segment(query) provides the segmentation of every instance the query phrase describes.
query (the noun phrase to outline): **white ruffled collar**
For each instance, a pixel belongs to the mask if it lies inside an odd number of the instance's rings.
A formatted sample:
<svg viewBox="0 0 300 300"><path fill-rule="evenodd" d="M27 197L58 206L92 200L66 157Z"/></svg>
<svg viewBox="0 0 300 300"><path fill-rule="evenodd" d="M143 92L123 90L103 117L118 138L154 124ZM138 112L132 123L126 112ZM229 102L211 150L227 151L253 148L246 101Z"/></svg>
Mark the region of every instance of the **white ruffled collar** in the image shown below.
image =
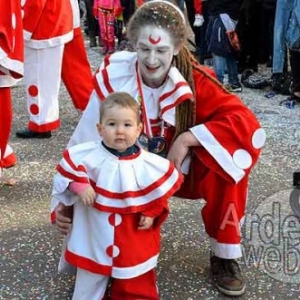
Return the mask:
<svg viewBox="0 0 300 300"><path fill-rule="evenodd" d="M173 194L180 186L182 178L171 162L156 155L142 150L136 154L120 158L111 153L99 142L93 142L85 143L69 148L61 161L58 169L60 173L71 181L86 182L90 182L97 194L95 207L105 211L126 212L137 211L161 199Z"/></svg>

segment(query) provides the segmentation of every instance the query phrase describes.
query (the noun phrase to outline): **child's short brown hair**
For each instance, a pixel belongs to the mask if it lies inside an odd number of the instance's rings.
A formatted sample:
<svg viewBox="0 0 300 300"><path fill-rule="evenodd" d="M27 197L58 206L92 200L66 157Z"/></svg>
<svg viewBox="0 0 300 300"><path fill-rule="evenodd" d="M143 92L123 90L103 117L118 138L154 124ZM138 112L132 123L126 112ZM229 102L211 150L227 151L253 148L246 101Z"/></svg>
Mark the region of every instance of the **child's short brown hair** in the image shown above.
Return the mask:
<svg viewBox="0 0 300 300"><path fill-rule="evenodd" d="M100 124L104 114L105 114L106 109L111 108L115 106L117 106L125 108L129 108L133 110L136 114L137 118L137 124L140 124L141 120L140 109L140 104L129 94L125 92L115 92L108 95L102 103L101 101L100 112L100 121L99 119Z"/></svg>

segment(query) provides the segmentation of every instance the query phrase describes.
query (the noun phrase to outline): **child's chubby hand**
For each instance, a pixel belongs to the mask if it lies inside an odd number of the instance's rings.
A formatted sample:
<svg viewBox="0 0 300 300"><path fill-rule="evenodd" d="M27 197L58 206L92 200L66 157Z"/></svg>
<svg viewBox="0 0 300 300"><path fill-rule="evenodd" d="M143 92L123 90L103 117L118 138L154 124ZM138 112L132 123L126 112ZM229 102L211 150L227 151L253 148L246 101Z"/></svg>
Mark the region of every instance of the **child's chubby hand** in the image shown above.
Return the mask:
<svg viewBox="0 0 300 300"><path fill-rule="evenodd" d="M146 230L150 228L153 224L154 218L142 215L141 215L139 223L138 230Z"/></svg>
<svg viewBox="0 0 300 300"><path fill-rule="evenodd" d="M96 194L94 190L91 186L89 186L80 194L79 195L80 198L84 204L84 205L91 206L94 204L96 196Z"/></svg>

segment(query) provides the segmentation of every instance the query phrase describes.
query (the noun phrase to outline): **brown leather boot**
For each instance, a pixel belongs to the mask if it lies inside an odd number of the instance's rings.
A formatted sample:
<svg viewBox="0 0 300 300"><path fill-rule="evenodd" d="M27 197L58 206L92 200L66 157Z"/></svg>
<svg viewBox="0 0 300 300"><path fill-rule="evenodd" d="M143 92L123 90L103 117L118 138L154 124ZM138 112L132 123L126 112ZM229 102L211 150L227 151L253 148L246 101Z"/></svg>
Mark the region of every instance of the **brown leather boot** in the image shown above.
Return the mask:
<svg viewBox="0 0 300 300"><path fill-rule="evenodd" d="M210 257L211 268L213 279L216 286L222 293L228 296L238 296L242 295L245 291L245 282L241 271L237 261L234 259L228 259L220 258L214 255Z"/></svg>

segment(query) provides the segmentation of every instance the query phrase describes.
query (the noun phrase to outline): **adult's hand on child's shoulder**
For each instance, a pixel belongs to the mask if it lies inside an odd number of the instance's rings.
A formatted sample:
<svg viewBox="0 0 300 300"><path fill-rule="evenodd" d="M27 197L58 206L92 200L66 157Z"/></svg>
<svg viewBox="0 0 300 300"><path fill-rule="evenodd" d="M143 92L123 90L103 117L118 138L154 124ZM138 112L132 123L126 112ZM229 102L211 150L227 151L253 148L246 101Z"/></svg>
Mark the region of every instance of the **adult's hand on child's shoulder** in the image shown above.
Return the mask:
<svg viewBox="0 0 300 300"><path fill-rule="evenodd" d="M71 229L73 216L73 206L66 206L62 203L59 203L56 208L55 210L56 220L56 224L60 232L65 235L69 233Z"/></svg>

